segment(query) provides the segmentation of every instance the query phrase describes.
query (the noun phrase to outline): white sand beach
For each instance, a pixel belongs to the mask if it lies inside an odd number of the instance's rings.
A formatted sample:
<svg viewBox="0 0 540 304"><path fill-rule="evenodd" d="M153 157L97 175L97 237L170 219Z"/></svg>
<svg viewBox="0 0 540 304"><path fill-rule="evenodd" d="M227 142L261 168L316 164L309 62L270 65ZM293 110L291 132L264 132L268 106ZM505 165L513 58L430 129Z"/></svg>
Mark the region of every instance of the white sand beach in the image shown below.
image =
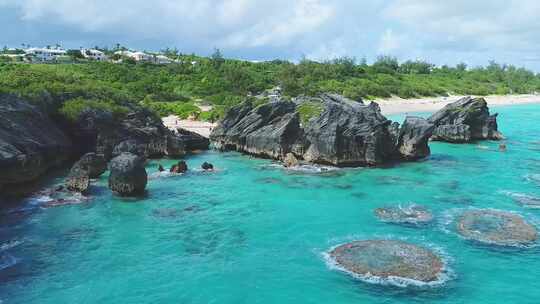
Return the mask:
<svg viewBox="0 0 540 304"><path fill-rule="evenodd" d="M456 101L464 96L451 96L447 97L431 97L415 99L403 99L398 97L394 97L385 99L379 99L373 100L380 105L382 113L386 115L395 114L421 112L433 112L439 110L449 103ZM540 95L535 95L532 94L528 95L499 95L483 96L490 106L523 104L540 103Z"/></svg>
<svg viewBox="0 0 540 304"><path fill-rule="evenodd" d="M175 132L177 128L182 128L187 130L201 135L208 138L212 129L217 125L214 123L200 121L181 119L178 116L172 115L162 118L164 125L171 130Z"/></svg>

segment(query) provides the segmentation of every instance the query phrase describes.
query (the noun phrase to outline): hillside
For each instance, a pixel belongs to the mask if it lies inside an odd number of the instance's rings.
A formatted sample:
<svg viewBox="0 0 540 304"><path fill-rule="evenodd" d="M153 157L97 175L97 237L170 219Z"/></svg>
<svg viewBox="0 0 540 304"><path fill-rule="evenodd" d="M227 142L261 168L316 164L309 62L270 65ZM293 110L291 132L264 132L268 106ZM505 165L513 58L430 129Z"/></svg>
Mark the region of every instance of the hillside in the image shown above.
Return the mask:
<svg viewBox="0 0 540 304"><path fill-rule="evenodd" d="M314 95L321 92L334 92L353 99L369 99L394 96L405 98L440 96L451 94L463 95L526 94L540 91L540 75L522 68L492 63L488 66L469 69L463 64L453 67L438 67L422 61L409 61L401 63L390 57L381 57L371 65L348 58L343 58L321 63L302 59L298 64L278 60L258 63L226 59L220 56L205 57L179 55L177 59L182 63L164 65L124 63L120 64L91 62L71 64L48 64L0 63L0 92L14 93L37 102L52 100L47 106L54 113L59 113L67 119L75 119L82 109L89 107L108 109L121 117L132 107L149 107L161 115L175 114L184 117L194 114L203 120L215 120L223 116L226 109L241 102L250 94L254 95L277 85L281 85L284 95L292 97L300 95ZM201 113L197 105L213 105L213 111Z"/></svg>

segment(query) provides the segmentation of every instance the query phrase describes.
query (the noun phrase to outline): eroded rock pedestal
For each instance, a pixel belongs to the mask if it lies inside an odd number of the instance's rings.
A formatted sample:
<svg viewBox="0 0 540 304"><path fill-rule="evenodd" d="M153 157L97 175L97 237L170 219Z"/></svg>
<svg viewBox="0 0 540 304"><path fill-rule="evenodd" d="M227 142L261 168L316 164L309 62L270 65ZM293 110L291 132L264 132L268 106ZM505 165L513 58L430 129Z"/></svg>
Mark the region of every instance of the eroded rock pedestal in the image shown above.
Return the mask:
<svg viewBox="0 0 540 304"><path fill-rule="evenodd" d="M147 183L147 174L144 165L144 158L130 153L123 153L111 160L109 167L110 168L109 187L113 192L121 196L134 196L143 194Z"/></svg>

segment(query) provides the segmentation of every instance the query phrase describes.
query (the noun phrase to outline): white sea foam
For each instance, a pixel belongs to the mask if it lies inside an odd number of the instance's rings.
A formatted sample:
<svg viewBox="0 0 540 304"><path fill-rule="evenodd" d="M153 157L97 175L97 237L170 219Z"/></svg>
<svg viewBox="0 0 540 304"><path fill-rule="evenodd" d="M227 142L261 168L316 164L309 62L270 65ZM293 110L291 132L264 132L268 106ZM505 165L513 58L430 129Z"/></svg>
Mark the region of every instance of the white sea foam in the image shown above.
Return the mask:
<svg viewBox="0 0 540 304"><path fill-rule="evenodd" d="M7 254L0 256L0 270L2 270L13 266L18 263L19 260L11 255Z"/></svg>
<svg viewBox="0 0 540 304"><path fill-rule="evenodd" d="M0 252L13 248L23 243L21 242L23 241L13 240L11 241L10 241L0 244Z"/></svg>
<svg viewBox="0 0 540 304"><path fill-rule="evenodd" d="M504 190L498 192L511 198L521 205L528 208L535 209L539 209L540 207L540 198L532 195L519 192L510 191Z"/></svg>
<svg viewBox="0 0 540 304"><path fill-rule="evenodd" d="M438 275L436 280L430 282L426 282L397 276L390 276L386 278L380 277L369 273L364 275L352 272L339 265L336 260L331 257L330 252L344 244L340 244L330 248L329 250L321 252L321 255L329 269L339 271L348 274L354 278L370 284L373 284L389 286L393 286L401 288L416 287L420 287L424 288L427 287L434 288L443 286L447 282L455 278L456 276L454 272L448 265L451 260L447 254L441 249L430 244L426 247L436 252L441 259L443 264L443 267Z"/></svg>

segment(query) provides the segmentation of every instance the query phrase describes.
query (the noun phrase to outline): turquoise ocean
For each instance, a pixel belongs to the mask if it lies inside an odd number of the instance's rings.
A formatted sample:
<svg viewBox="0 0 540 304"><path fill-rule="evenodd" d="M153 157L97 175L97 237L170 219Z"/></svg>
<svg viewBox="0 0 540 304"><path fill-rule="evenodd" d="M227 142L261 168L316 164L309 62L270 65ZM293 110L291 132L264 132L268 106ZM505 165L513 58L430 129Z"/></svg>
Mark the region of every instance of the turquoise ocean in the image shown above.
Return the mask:
<svg viewBox="0 0 540 304"><path fill-rule="evenodd" d="M491 108L499 114L499 128L506 135L507 152L499 152L497 141L463 145L431 142L432 155L426 160L377 168L339 169L320 172L314 168L294 171L286 170L270 160L254 159L238 153L206 152L185 157L191 172L181 176L157 175L157 163L171 167L173 160L153 160L148 165L149 179L147 196L139 199L114 198L107 189L107 174L95 182L91 192L92 200L78 205L44 208L41 197L36 196L19 201L2 202L3 208L0 212L0 303L186 303L478 303L540 303L540 247L522 248L504 248L476 244L459 237L455 231L455 219L461 212L474 208L488 208L516 212L540 229L540 211L522 203L540 198L540 104ZM446 261L446 272L442 282L434 286L412 286L402 287L364 282L337 270L326 260L325 254L330 248L349 241L367 239L398 239L432 249ZM381 222L373 215L375 207L407 205L412 203L424 205L433 212L436 221L425 227L400 226ZM197 170L204 161L212 162L217 169L213 174ZM63 182L62 175L47 181L50 186ZM389 118L400 121L405 117L398 115Z"/></svg>

